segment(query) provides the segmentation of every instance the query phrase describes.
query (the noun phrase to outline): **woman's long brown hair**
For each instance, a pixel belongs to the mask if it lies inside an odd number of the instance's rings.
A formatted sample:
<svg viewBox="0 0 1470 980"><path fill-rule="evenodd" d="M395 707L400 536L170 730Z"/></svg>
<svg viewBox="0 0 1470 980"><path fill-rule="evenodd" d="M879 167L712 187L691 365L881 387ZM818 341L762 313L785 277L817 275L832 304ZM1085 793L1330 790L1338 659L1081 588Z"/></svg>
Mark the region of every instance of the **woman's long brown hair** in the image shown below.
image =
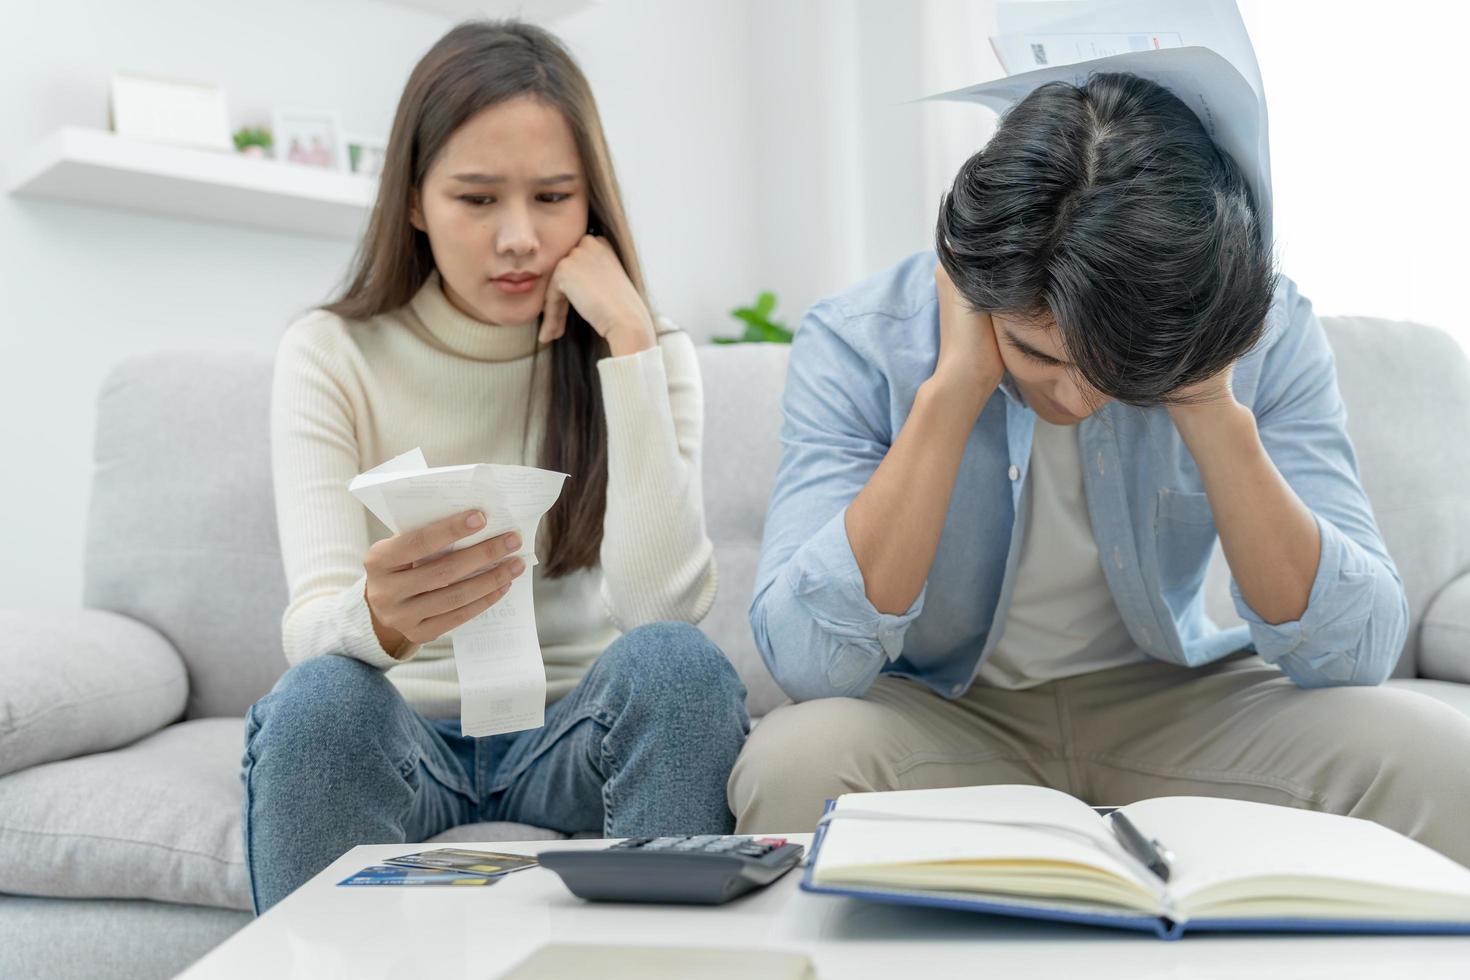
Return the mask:
<svg viewBox="0 0 1470 980"><path fill-rule="evenodd" d="M472 21L457 26L436 43L413 70L398 107L389 140L377 200L341 297L322 308L348 319L366 319L401 307L410 301L435 269L428 237L409 222L411 199L452 134L479 111L513 98L531 95L560 110L571 127L586 178L590 231L607 239L637 291L646 298L644 283L596 105L587 80L569 53L553 35L532 25L513 21ZM551 346L546 428L538 465L572 475L570 486L544 518L548 552L542 561L544 575L558 577L599 563L607 489L607 443L601 393L595 363L609 353L606 342L573 310L569 310L565 335Z"/></svg>

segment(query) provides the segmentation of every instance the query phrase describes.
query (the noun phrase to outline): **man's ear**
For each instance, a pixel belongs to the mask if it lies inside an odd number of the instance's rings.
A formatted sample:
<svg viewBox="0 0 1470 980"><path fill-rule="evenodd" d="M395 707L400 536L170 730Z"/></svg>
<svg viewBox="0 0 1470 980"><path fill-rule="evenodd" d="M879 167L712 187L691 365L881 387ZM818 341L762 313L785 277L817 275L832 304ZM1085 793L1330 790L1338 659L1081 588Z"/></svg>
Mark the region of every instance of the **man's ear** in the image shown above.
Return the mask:
<svg viewBox="0 0 1470 980"><path fill-rule="evenodd" d="M415 229L427 233L426 223L423 218L421 206L421 198L419 190L415 188L411 192L409 207L409 220Z"/></svg>

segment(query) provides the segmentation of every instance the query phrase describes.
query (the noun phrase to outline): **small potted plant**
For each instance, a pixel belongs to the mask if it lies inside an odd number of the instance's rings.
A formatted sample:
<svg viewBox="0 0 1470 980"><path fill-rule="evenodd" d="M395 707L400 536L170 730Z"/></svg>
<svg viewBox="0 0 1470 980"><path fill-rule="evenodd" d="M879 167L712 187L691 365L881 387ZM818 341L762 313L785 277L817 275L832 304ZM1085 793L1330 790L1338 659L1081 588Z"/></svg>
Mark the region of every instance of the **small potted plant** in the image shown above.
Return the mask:
<svg viewBox="0 0 1470 980"><path fill-rule="evenodd" d="M248 156L265 159L269 157L272 144L272 136L270 130L264 127L244 127L233 134L233 141L238 152Z"/></svg>
<svg viewBox="0 0 1470 980"><path fill-rule="evenodd" d="M744 333L738 337L713 337L713 342L717 344L756 343L792 343L793 332L782 322L771 318L778 300L773 292L765 291L760 293L752 306L737 307L730 314L744 324Z"/></svg>

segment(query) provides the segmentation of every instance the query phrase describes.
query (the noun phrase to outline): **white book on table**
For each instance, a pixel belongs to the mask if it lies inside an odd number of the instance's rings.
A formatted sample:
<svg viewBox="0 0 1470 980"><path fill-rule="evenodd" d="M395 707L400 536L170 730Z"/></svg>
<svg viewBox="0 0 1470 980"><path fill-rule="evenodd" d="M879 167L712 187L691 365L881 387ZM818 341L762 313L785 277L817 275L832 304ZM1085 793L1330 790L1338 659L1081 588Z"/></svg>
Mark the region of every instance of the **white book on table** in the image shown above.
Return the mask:
<svg viewBox="0 0 1470 980"><path fill-rule="evenodd" d="M1360 818L1222 798L1168 797L1140 801L1119 809L1142 833L1173 852L1169 880L1163 881L1123 846L1109 817L1066 793L1035 786L1003 785L843 795L831 804L818 833L802 888L886 901L968 908L978 911L1142 929L1173 939L1187 930L1378 932L1470 932L1470 869L1394 831Z"/></svg>

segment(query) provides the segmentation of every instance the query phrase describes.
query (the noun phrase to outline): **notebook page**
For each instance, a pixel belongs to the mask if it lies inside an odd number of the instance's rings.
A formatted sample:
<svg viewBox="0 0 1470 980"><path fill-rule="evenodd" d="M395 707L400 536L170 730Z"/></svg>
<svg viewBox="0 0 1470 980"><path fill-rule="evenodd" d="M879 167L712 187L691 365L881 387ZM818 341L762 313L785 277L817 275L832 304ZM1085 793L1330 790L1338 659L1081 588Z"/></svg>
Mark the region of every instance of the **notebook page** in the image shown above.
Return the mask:
<svg viewBox="0 0 1470 980"><path fill-rule="evenodd" d="M1127 881L1138 882L1141 876L1113 855L1119 850L1117 842L1091 807L1066 794L1048 788L1020 785L1002 785L891 792L846 794L837 800L836 815L827 826L815 873L819 879L847 869L917 863L1001 860L1012 861L1070 862L1096 868ZM892 819L841 819L843 810L892 815ZM975 822L975 818L1035 825L1056 824L1071 831L1039 826L1018 826Z"/></svg>
<svg viewBox="0 0 1470 980"><path fill-rule="evenodd" d="M1394 892L1434 893L1449 900L1438 904L1443 909L1462 908L1461 918L1470 919L1470 870L1429 848L1391 830L1365 820L1293 808L1220 798L1170 797L1137 802L1121 809L1146 837L1156 838L1176 855L1168 890L1181 911L1198 915L1209 914L1208 901L1246 893L1269 897L1287 887L1290 897L1320 895L1353 898L1377 891L1390 898ZM1284 878L1314 879L1323 883L1318 889L1280 881ZM1258 879L1259 889L1250 889L1249 879ZM1333 903L1330 898L1323 902L1324 915Z"/></svg>

